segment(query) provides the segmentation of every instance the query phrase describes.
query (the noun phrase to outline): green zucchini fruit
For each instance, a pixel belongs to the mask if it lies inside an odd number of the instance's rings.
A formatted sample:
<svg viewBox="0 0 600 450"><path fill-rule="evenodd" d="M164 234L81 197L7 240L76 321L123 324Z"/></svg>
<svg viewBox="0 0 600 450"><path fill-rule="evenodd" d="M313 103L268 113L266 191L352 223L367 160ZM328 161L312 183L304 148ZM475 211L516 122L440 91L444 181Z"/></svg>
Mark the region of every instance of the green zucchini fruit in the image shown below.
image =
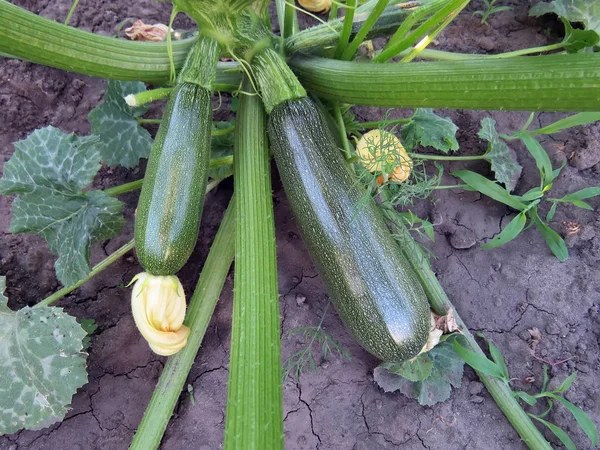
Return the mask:
<svg viewBox="0 0 600 450"><path fill-rule="evenodd" d="M180 82L175 86L169 98L162 121L151 151L135 217L135 246L139 261L144 270L154 275L173 275L185 264L196 244L206 188L211 148L212 104L210 91L198 84L187 82Z"/></svg>
<svg viewBox="0 0 600 450"><path fill-rule="evenodd" d="M346 326L358 342L373 355L385 361L403 361L416 356L427 342L430 324L430 315L428 301L416 275L387 228L381 213L372 200L365 202L363 193L325 125L325 119L312 101L306 97L285 101L275 106L270 113L268 128L270 143L285 190L309 253L325 283L335 308Z"/></svg>

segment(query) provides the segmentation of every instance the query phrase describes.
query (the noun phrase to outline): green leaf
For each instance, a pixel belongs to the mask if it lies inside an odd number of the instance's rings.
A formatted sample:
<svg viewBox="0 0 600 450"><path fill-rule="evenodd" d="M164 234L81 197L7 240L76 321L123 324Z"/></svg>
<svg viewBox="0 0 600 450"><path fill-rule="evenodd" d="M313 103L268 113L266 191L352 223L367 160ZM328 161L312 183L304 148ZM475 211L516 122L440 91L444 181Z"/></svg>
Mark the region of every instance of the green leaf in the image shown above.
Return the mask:
<svg viewBox="0 0 600 450"><path fill-rule="evenodd" d="M97 325L94 319L82 319L80 323L82 328L86 332L86 336L82 339L83 350L87 350L91 344L91 338L92 334L96 331Z"/></svg>
<svg viewBox="0 0 600 450"><path fill-rule="evenodd" d="M560 393L566 392L572 385L576 378L577 374L577 372L573 372L560 386L555 392Z"/></svg>
<svg viewBox="0 0 600 450"><path fill-rule="evenodd" d="M536 187L531 189L520 197L521 200L525 202L530 202L539 199L543 197L544 193L539 187Z"/></svg>
<svg viewBox="0 0 600 450"><path fill-rule="evenodd" d="M549 428L552 433L556 435L563 444L568 450L577 450L577 448L571 439L562 429L555 425L540 418L533 415L529 415L536 420L543 424L548 428Z"/></svg>
<svg viewBox="0 0 600 450"><path fill-rule="evenodd" d="M557 121L545 127L527 132L531 135L546 134L553 134L572 127L578 126L600 121L600 112L582 112Z"/></svg>
<svg viewBox="0 0 600 450"><path fill-rule="evenodd" d="M508 242L516 238L516 237L523 229L526 223L526 216L522 211L514 218L511 221L504 229L489 242L480 247L484 249L494 248L503 245Z"/></svg>
<svg viewBox="0 0 600 450"><path fill-rule="evenodd" d="M515 391L514 393L517 398L521 399L531 406L533 406L537 403L537 399L533 396L522 391Z"/></svg>
<svg viewBox="0 0 600 450"><path fill-rule="evenodd" d="M455 135L458 128L450 119L441 117L434 114L432 109L418 108L411 118L409 123L405 124L401 129L401 135L404 145L410 150L416 148L419 144L432 147L445 153L458 150L459 145Z"/></svg>
<svg viewBox="0 0 600 450"><path fill-rule="evenodd" d="M568 249L564 241L561 236L540 220L536 206L530 210L530 215L546 242L548 246L559 261L564 262L568 257Z"/></svg>
<svg viewBox="0 0 600 450"><path fill-rule="evenodd" d="M560 396L550 393L548 393L548 396L558 401L570 411L581 428L590 440L593 447L598 447L598 433L597 429L595 425L588 415L581 409L574 405L564 398Z"/></svg>
<svg viewBox="0 0 600 450"><path fill-rule="evenodd" d="M462 347L456 339L454 342L454 348L457 354L470 366L475 370L484 374L508 381L501 367L491 361L483 355L471 351Z"/></svg>
<svg viewBox="0 0 600 450"><path fill-rule="evenodd" d="M7 299L4 295L5 285L5 278L0 276L0 353L2 362L0 366L0 434L10 434L24 428L35 430L46 427L62 419L68 411L68 406L76 391L87 382L86 363L86 353L82 352L82 339L87 335L74 318L63 312L62 308L53 307L27 308L14 312L7 307Z"/></svg>
<svg viewBox="0 0 600 450"><path fill-rule="evenodd" d="M560 201L567 202L571 202L574 200L580 200L594 197L600 195L600 187L588 187L572 193L566 195L560 199Z"/></svg>
<svg viewBox="0 0 600 450"><path fill-rule="evenodd" d="M383 363L382 366L383 367L390 372L414 382L421 381L429 377L433 368L434 362L426 353L417 356L414 360L412 359L399 364L397 363Z"/></svg>
<svg viewBox="0 0 600 450"><path fill-rule="evenodd" d="M4 175L0 182L0 193L19 195L13 202L12 211L13 215L10 227L11 233L35 233L45 238L50 248L58 257L55 266L57 277L66 286L74 284L89 273L89 252L91 243L112 237L119 232L123 224L121 213L123 203L99 191L83 192L83 188L89 184L99 169L99 155L94 146L98 139L94 137L78 137L73 134L65 134L52 126L33 132L27 139L14 143L16 151L4 167Z"/></svg>
<svg viewBox="0 0 600 450"><path fill-rule="evenodd" d="M505 189L504 189L497 184L474 172L465 170L453 171L451 174L458 177L469 186L479 192L497 201L505 204L519 211L523 211L527 206L518 199L518 197L512 195Z"/></svg>
<svg viewBox="0 0 600 450"><path fill-rule="evenodd" d="M592 47L596 45L600 39L600 37L596 31L590 30L586 30L574 29L568 21L563 18L561 18L565 27L565 36L563 40L564 49L569 53L576 53L581 50L588 47Z"/></svg>
<svg viewBox="0 0 600 450"><path fill-rule="evenodd" d="M490 340L485 340L488 342L490 353L494 362L500 367L506 379L510 379L507 366L503 356L500 351Z"/></svg>
<svg viewBox="0 0 600 450"><path fill-rule="evenodd" d="M529 12L529 16L538 16L550 13L554 13L563 18L571 22L579 22L583 23L584 27L589 30L593 30L600 34L600 2L587 0L555 0L549 3L539 3L532 7Z"/></svg>
<svg viewBox="0 0 600 450"><path fill-rule="evenodd" d="M455 353L450 339L440 343L427 353L433 362L433 366L428 377L420 381L414 381L386 370L386 362L374 369L374 378L378 385L386 392L399 391L403 394L418 401L422 405L430 406L446 400L450 397L452 387L460 387L462 380L464 361Z"/></svg>
<svg viewBox="0 0 600 450"><path fill-rule="evenodd" d="M88 118L92 128L92 133L100 138L99 148L102 160L109 166L121 165L128 168L136 166L141 158L148 157L152 143L152 139L149 132L139 125L136 119L147 110L147 106L129 107L125 102L123 96L136 93L146 90L144 84L139 82L125 82L108 80L104 98L104 102L89 113Z"/></svg>
<svg viewBox="0 0 600 450"><path fill-rule="evenodd" d="M542 185L545 187L552 183L553 179L553 173L552 164L547 153L538 141L533 137L527 134L520 132L518 132L513 135L522 140L529 152L534 158L542 180Z"/></svg>
<svg viewBox="0 0 600 450"><path fill-rule="evenodd" d="M557 207L557 203L554 202L551 207L547 214L546 218L546 222L550 222L553 218L556 212Z"/></svg>
<svg viewBox="0 0 600 450"><path fill-rule="evenodd" d="M500 137L495 128L496 123L494 119L487 117L481 120L482 129L477 133L479 137L488 141L488 149L484 157L491 164L491 168L495 175L496 180L505 184L506 188L509 192L515 188L522 170L522 166L517 163L516 158L506 144Z"/></svg>

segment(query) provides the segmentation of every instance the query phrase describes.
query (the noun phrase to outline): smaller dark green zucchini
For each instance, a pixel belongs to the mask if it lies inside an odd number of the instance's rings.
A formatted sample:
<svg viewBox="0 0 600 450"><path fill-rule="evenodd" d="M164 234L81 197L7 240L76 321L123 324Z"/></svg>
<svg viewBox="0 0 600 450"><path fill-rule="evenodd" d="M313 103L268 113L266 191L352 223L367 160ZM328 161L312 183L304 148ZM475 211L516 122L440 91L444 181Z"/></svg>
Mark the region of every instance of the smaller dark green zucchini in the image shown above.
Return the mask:
<svg viewBox="0 0 600 450"><path fill-rule="evenodd" d="M301 232L312 259L324 280L333 303L346 326L360 344L368 351L384 361L403 361L415 356L425 346L429 331L430 317L428 300L412 268L388 230L380 210L370 199L365 203L363 193L325 125L325 119L311 100L306 97L282 102L273 108L270 114L268 128L270 143L285 190Z"/></svg>
<svg viewBox="0 0 600 450"><path fill-rule="evenodd" d="M138 259L144 270L154 275L174 275L185 263L196 245L206 188L211 147L212 105L210 91L200 85L188 82L181 82L176 85L171 94L159 129L151 151L135 217L135 243Z"/></svg>

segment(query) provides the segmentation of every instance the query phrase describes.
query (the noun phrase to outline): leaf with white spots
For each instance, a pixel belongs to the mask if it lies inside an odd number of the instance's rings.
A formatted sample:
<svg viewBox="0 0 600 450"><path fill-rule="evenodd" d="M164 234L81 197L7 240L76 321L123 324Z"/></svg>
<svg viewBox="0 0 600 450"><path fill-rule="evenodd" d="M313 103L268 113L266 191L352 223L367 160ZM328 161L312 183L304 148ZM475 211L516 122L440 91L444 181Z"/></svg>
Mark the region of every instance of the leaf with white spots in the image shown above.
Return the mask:
<svg viewBox="0 0 600 450"><path fill-rule="evenodd" d="M430 406L446 400L451 396L451 387L461 387L464 362L457 354L452 343L452 336L437 345L428 352L420 356L414 361L409 361L399 364L383 363L374 369L374 381L386 392L399 391L406 396L417 400L421 405Z"/></svg>
<svg viewBox="0 0 600 450"><path fill-rule="evenodd" d="M144 84L139 82L125 82L108 80L104 98L104 102L89 113L88 118L92 128L92 134L100 138L99 148L102 160L108 165L112 166L121 165L128 168L136 166L141 158L147 158L152 144L150 133L138 124L137 118L146 112L147 106L131 107L126 104L124 97L130 94L138 93L146 90Z"/></svg>
<svg viewBox="0 0 600 450"><path fill-rule="evenodd" d="M509 148L505 142L500 137L495 127L496 123L494 119L487 117L481 121L482 128L478 133L479 137L488 141L488 149L484 157L491 164L491 168L495 175L495 179L505 185L507 191L510 192L514 189L520 177L522 170L522 166L518 164L515 152Z"/></svg>
<svg viewBox="0 0 600 450"><path fill-rule="evenodd" d="M458 128L450 119L441 117L433 113L433 109L423 108L417 108L414 113L409 122L402 127L401 132L401 136L405 145L408 150L414 150L419 144L428 147L432 147L445 153L458 150L459 146L458 142L455 136Z"/></svg>
<svg viewBox="0 0 600 450"><path fill-rule="evenodd" d="M38 234L46 239L52 251L59 257L55 265L57 276L63 285L71 285L85 277L90 272L89 259L90 247L92 243L112 237L120 231L124 222L121 213L123 203L99 191L82 191L91 182L100 167L100 157L95 147L98 137L78 137L73 134L66 134L53 127L47 127L33 132L27 139L15 143L16 152L4 167L4 175L0 182L0 194L18 194L13 203L10 229L11 233L29 233Z"/></svg>
<svg viewBox="0 0 600 450"><path fill-rule="evenodd" d="M79 388L87 382L86 363L87 354L82 351L82 339L87 335L76 320L57 307L24 308L16 312L9 309L4 295L5 285L5 278L0 276L0 381L0 434L10 434L24 428L34 430L43 428L63 419L73 396Z"/></svg>
<svg viewBox="0 0 600 450"><path fill-rule="evenodd" d="M587 30L593 30L600 34L600 2L592 0L554 0L549 3L545 3L541 2L532 7L529 12L529 16L538 16L549 13L554 13L563 18L571 22L581 22Z"/></svg>

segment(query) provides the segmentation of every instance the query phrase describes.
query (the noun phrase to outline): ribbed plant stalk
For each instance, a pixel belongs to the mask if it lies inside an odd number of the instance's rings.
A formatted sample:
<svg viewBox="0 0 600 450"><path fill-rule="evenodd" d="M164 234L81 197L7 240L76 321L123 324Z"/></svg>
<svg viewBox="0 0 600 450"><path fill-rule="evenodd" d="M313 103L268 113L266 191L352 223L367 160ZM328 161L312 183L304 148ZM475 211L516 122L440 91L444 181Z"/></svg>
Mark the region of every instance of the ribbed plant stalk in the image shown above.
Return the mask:
<svg viewBox="0 0 600 450"><path fill-rule="evenodd" d="M428 260L407 229L403 224L393 221L395 225L395 232L399 234L401 243L400 248L415 270L425 291L433 311L439 315L446 315L449 310L453 310L455 319L467 343L468 349L481 355L485 355L453 306L431 268ZM478 376L502 412L527 446L533 450L552 450L551 446L545 439L515 398L511 389L500 379L476 371Z"/></svg>
<svg viewBox="0 0 600 450"><path fill-rule="evenodd" d="M122 40L94 34L58 23L31 13L4 0L0 0L0 51L17 58L77 73L111 79L142 81L159 85L169 82L170 66L166 43L154 43ZM240 76L236 63L219 63L214 89L222 91L234 90L239 86ZM173 41L173 58L176 69L181 68L191 47L197 38Z"/></svg>
<svg viewBox="0 0 600 450"><path fill-rule="evenodd" d="M273 208L271 194L270 168L268 142L266 134L266 118L259 96L244 95L241 99L240 108L237 114L234 147L234 186L237 199L237 212L233 316L224 445L225 450L270 449L283 449L283 418L280 340L280 323ZM252 85L245 79L243 91L252 93Z"/></svg>
<svg viewBox="0 0 600 450"><path fill-rule="evenodd" d="M279 53L271 48L266 48L257 54L252 61L252 65L254 73L260 87L266 111L270 113L272 109L283 101L306 97L306 92Z"/></svg>
<svg viewBox="0 0 600 450"><path fill-rule="evenodd" d="M144 415L131 444L130 449L135 450L152 450L158 448L167 425L175 407L202 341L223 287L235 252L235 227L236 201L232 198L216 236L214 240L188 307L186 318L184 322L191 330L186 346L179 352L168 358Z"/></svg>
<svg viewBox="0 0 600 450"><path fill-rule="evenodd" d="M288 62L305 88L323 98L351 104L387 107L403 107L454 108L494 110L559 111L600 111L600 54L583 53L577 54L551 55L492 60L483 59L473 60L378 64L338 61L306 56L294 56Z"/></svg>

